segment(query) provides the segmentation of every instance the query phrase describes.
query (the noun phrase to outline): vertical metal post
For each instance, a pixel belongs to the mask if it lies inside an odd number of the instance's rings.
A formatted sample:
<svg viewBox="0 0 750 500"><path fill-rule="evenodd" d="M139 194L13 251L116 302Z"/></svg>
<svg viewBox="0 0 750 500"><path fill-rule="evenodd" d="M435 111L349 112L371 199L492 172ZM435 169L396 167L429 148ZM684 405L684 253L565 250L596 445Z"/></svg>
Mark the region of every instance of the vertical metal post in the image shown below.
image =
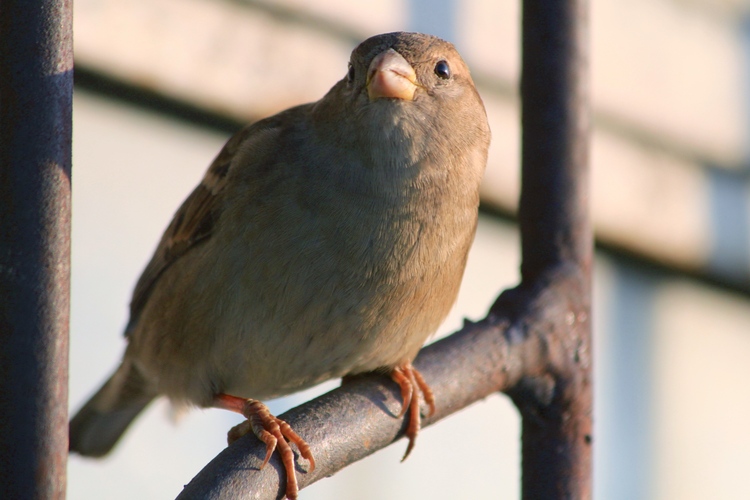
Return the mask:
<svg viewBox="0 0 750 500"><path fill-rule="evenodd" d="M67 454L67 382L70 252L71 144L71 120L73 69L72 44L72 4L70 0L1 0L0 5L0 498L41 499L64 498Z"/></svg>
<svg viewBox="0 0 750 500"><path fill-rule="evenodd" d="M522 243L522 288L537 291L548 288L539 295L548 313L535 328L545 360L541 374L529 377L512 395L522 414L522 435L523 499L581 499L591 497L592 406L590 297L591 289L592 238L588 215L588 156L589 146L587 28L587 0L524 0L522 19L522 192L518 209Z"/></svg>
<svg viewBox="0 0 750 500"><path fill-rule="evenodd" d="M522 107L522 190L519 209L522 239L522 271L524 281L532 279L539 273L550 266L568 262L590 262L592 249L588 215L588 162L589 146L588 85L588 15L587 0L524 0L522 19L522 70L521 85Z"/></svg>

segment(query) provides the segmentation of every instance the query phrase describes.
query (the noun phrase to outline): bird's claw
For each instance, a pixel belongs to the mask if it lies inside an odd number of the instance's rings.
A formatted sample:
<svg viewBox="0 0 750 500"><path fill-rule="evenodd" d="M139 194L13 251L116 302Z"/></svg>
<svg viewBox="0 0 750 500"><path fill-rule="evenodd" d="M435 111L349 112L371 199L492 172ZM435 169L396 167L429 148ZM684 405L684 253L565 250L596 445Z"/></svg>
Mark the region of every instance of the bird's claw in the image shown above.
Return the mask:
<svg viewBox="0 0 750 500"><path fill-rule="evenodd" d="M278 450L287 476L286 497L290 500L296 500L299 489L295 469L294 454L289 443L294 443L297 447L301 456L310 462L309 473L315 469L315 462L309 445L291 427L287 422L272 415L266 405L259 401L221 394L216 399L216 406L240 413L248 419L229 430L227 438L229 445L246 434L251 432L266 445L266 454L260 469L264 468L274 451Z"/></svg>
<svg viewBox="0 0 750 500"><path fill-rule="evenodd" d="M406 451L402 459L402 461L408 457L414 447L417 435L421 427L421 417L419 403L419 393L421 392L425 401L429 408L428 416L434 415L435 409L435 400L433 392L420 373L409 363L395 368L391 373L391 377L399 386L401 390L402 403L402 407L398 416L402 417L409 409L408 422L405 434L409 441Z"/></svg>

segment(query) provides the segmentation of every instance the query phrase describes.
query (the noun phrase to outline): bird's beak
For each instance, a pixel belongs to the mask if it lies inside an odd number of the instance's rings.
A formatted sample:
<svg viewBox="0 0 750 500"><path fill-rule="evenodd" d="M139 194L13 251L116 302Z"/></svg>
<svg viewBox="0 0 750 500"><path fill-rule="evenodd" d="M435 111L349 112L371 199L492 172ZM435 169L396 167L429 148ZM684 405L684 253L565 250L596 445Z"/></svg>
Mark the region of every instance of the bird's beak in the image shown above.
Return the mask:
<svg viewBox="0 0 750 500"><path fill-rule="evenodd" d="M414 99L414 94L417 87L416 74L412 66L398 52L391 48L379 54L372 60L367 73L367 87L369 99L372 101L378 98L392 98L410 101Z"/></svg>

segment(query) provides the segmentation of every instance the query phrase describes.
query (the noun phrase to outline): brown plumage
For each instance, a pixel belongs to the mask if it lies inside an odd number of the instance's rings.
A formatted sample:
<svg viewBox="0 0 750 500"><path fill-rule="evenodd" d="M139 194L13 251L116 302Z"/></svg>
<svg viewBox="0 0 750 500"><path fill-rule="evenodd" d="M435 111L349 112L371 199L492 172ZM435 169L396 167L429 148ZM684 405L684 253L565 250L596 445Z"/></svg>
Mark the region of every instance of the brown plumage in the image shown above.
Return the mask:
<svg viewBox="0 0 750 500"><path fill-rule="evenodd" d="M163 394L177 403L226 408L244 414L250 420L232 431L230 439L251 431L268 444L268 457L277 446L287 469L287 497L297 497L293 457L285 438L297 444L304 459L313 460L305 442L257 401L295 392L328 379L375 370L387 371L402 388L404 412L409 408L409 452L419 429L418 393L433 405L429 388L410 364L421 346L445 318L456 297L477 223L478 189L485 165L490 134L485 111L464 62L451 44L431 36L411 33L390 33L367 39L353 51L348 73L318 102L295 107L249 126L231 138L209 168L203 180L180 207L135 288L126 332L129 343L122 363L114 375L71 421L70 450L95 457L108 452L129 424L152 399Z"/></svg>

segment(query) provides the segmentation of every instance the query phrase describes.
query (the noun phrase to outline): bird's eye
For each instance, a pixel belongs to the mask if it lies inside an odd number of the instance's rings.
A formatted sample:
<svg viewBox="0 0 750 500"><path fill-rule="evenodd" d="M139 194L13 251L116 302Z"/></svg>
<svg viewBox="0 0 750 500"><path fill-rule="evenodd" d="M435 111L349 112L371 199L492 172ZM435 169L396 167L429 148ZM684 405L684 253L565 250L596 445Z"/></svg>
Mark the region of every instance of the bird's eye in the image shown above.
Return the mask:
<svg viewBox="0 0 750 500"><path fill-rule="evenodd" d="M355 71L354 66L350 63L349 62L347 78L349 82L352 82L354 79L355 75Z"/></svg>
<svg viewBox="0 0 750 500"><path fill-rule="evenodd" d="M448 64L445 60L440 60L436 65L434 71L437 76L442 79L449 79L451 75L450 68Z"/></svg>

